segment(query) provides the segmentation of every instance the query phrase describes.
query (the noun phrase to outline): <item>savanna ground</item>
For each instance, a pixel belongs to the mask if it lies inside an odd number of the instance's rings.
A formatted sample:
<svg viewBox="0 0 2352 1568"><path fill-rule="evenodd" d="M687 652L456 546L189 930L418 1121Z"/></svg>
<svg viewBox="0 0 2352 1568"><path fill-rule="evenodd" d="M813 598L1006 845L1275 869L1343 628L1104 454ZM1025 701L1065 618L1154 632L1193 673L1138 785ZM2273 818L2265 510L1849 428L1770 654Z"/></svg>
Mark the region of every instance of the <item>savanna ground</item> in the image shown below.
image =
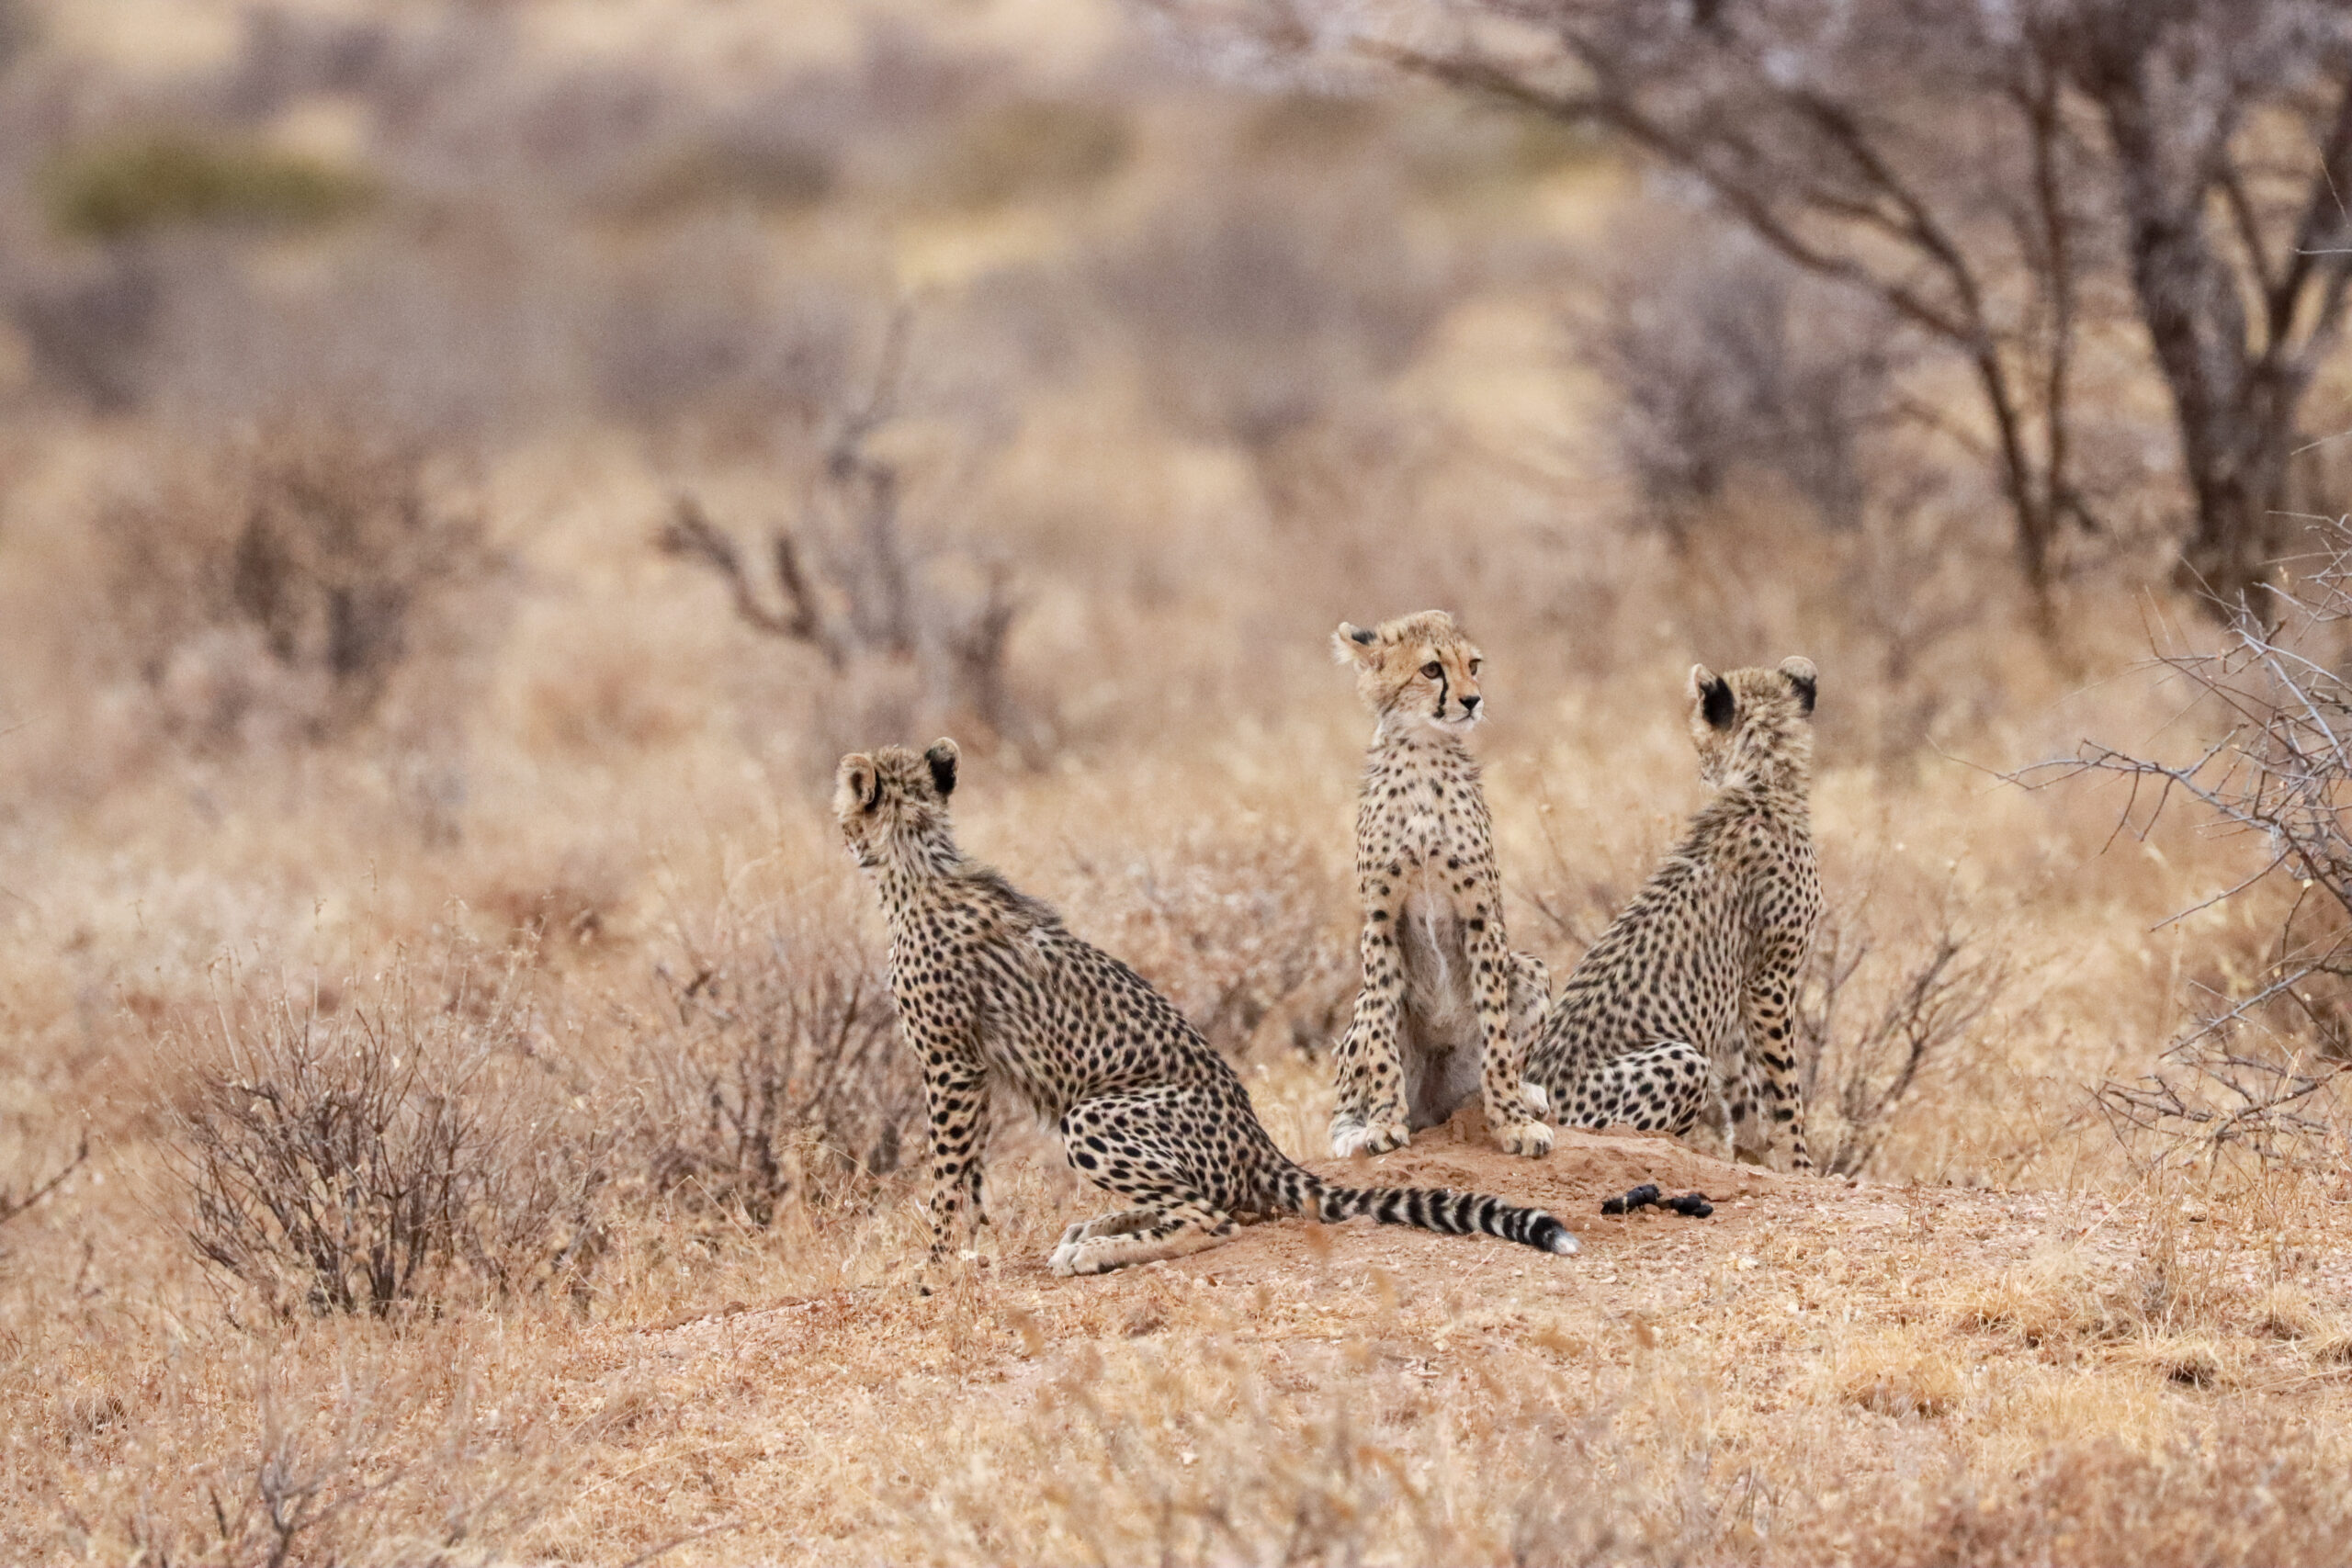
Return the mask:
<svg viewBox="0 0 2352 1568"><path fill-rule="evenodd" d="M11 1560L2340 1561L2352 1554L2352 1211L2340 1134L2248 1150L2120 1129L2097 1091L2154 1072L2200 1011L2267 974L2292 886L2204 904L2261 863L2184 809L2124 832L2129 788L2087 778L2030 791L1997 776L2096 739L2170 755L2213 732L2146 657L2215 636L2129 525L2079 548L2036 620L1980 477L1887 437L1844 454L1869 526L1824 520L1817 470L1756 450L1664 509L1621 424L1608 321L1691 241L1621 152L1436 97L1336 101L1213 73L1121 10L1069 0L893 9L542 4L364 20L333 6L63 6L10 10L0 485L0 1555ZM1324 647L1334 623L1450 606L1484 643L1493 719L1479 730L1516 939L1565 972L1701 798L1681 723L1683 671L1810 655L1823 670L1815 812L1830 906L1804 1006L1822 1179L1760 1173L1672 1141L1573 1134L1537 1164L1444 1129L1377 1169L1550 1205L1583 1237L1576 1258L1367 1227L1259 1226L1227 1247L1094 1281L1054 1280L1041 1260L1061 1226L1099 1206L1032 1128L1000 1134L978 1262L934 1295L917 1295L919 1104L882 999L882 927L824 815L831 765L847 746L958 736L961 840L1166 989L1238 1062L1278 1142L1321 1170L1329 1041L1352 996L1351 790L1367 724ZM2117 349L2100 402L2117 449L2160 451L2159 399ZM1599 1199L1647 1179L1714 1197L1714 1217L1600 1216ZM2290 1048L2342 1059L2323 1007ZM2125 519L2172 504L2159 457Z"/></svg>

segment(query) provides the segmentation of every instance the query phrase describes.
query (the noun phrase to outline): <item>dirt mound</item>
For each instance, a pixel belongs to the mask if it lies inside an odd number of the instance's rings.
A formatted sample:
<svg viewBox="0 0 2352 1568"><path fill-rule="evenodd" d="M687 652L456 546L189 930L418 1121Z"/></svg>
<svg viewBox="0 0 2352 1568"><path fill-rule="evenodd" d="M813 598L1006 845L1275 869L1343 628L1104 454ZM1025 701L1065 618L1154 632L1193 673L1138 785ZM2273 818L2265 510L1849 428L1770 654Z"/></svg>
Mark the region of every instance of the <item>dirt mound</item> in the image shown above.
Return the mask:
<svg viewBox="0 0 2352 1568"><path fill-rule="evenodd" d="M1485 1194L1546 1210L1568 1226L1589 1251L1612 1235L1657 1223L1745 1226L1746 1213L1725 1208L1713 1220L1695 1221L1653 1210L1623 1217L1602 1217L1600 1202L1647 1181L1670 1196L1697 1190L1721 1205L1803 1186L1834 1187L1712 1157L1665 1136L1632 1132L1595 1134L1562 1129L1551 1156L1536 1161L1500 1153L1487 1134L1482 1114L1474 1105L1444 1126L1420 1132L1408 1147L1385 1156L1306 1162L1325 1181L1351 1187L1426 1187ZM1361 1257L1408 1274L1428 1267L1442 1273L1464 1266L1463 1248L1479 1242L1356 1221L1336 1228L1287 1220L1251 1225L1235 1241L1165 1266L1231 1280L1283 1277L1310 1263L1328 1265ZM1018 1274L1029 1260L1012 1258L1005 1264ZM1520 1249L1508 1247L1496 1255L1521 1260Z"/></svg>
<svg viewBox="0 0 2352 1568"><path fill-rule="evenodd" d="M1486 1132L1482 1112L1473 1106L1457 1114L1450 1124L1420 1133L1407 1149L1372 1159L1311 1162L1310 1168L1328 1181L1354 1186L1434 1186L1486 1192L1549 1209L1574 1228L1578 1219L1596 1214L1601 1201L1644 1182L1654 1182L1670 1195L1697 1190L1714 1199L1750 1196L1792 1179L1758 1168L1737 1165L1702 1154L1668 1136L1625 1130L1601 1134L1560 1129L1552 1155L1539 1161L1500 1154Z"/></svg>

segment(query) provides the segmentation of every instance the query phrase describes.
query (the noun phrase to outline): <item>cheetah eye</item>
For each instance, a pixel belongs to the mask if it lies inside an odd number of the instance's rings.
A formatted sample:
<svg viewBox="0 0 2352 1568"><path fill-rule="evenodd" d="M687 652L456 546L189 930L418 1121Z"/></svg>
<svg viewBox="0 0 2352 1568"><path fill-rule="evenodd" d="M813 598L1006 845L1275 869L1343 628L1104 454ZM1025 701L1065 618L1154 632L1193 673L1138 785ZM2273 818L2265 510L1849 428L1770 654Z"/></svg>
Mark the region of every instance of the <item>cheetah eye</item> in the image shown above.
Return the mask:
<svg viewBox="0 0 2352 1568"><path fill-rule="evenodd" d="M1431 680L1439 679L1442 674L1442 666L1440 661L1432 660L1423 666L1420 672L1425 677Z"/></svg>
<svg viewBox="0 0 2352 1568"><path fill-rule="evenodd" d="M1468 663L1467 668L1470 674L1475 677L1479 673L1483 662L1481 659L1473 658Z"/></svg>

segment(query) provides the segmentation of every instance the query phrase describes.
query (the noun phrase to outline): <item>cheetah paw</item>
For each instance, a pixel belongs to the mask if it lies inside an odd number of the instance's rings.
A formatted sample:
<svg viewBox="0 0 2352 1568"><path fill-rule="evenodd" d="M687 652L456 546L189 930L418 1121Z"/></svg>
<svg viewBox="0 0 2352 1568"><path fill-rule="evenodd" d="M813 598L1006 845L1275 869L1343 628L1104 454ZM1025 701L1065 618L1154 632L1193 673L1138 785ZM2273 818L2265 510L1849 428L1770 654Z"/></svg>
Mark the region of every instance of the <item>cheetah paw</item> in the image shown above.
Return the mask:
<svg viewBox="0 0 2352 1568"><path fill-rule="evenodd" d="M1506 1153L1529 1157L1542 1157L1549 1154L1554 1145L1554 1133L1541 1121L1530 1120L1497 1130L1498 1145Z"/></svg>
<svg viewBox="0 0 2352 1568"><path fill-rule="evenodd" d="M1403 1121L1374 1121L1368 1123L1349 1118L1334 1120L1331 1139L1332 1156L1337 1158L1349 1157L1358 1154L1377 1155L1406 1147L1409 1142L1409 1130Z"/></svg>
<svg viewBox="0 0 2352 1568"><path fill-rule="evenodd" d="M1053 1250L1048 1258L1049 1270L1056 1276L1063 1278L1102 1273L1117 1266L1114 1249L1102 1246L1100 1238L1090 1238L1082 1241L1066 1241Z"/></svg>

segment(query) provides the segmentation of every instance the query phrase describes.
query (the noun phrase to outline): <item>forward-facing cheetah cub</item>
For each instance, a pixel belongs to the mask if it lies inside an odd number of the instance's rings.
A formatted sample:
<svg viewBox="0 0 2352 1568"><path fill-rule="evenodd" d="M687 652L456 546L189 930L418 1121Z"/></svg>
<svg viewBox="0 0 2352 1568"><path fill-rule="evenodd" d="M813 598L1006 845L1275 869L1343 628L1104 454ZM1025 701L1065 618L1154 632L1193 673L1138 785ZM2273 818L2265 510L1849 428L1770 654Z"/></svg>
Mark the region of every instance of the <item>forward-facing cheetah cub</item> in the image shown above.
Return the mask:
<svg viewBox="0 0 2352 1568"><path fill-rule="evenodd" d="M1193 1252L1232 1236L1240 1220L1302 1213L1330 1224L1360 1215L1449 1234L1485 1233L1558 1254L1576 1252L1576 1239L1551 1215L1487 1197L1430 1190L1335 1189L1283 1156L1262 1128L1238 1075L1173 1007L1128 967L1069 933L1053 910L956 848L946 804L956 785L958 750L944 739L920 755L899 746L842 759L833 806L850 852L874 881L891 929L890 980L903 1036L923 1063L932 1157L933 1258L953 1251L967 1202L977 1217L990 1084L1001 1084L1059 1128L1070 1163L1090 1180L1134 1206L1069 1228L1048 1260L1056 1275L1083 1274Z"/></svg>
<svg viewBox="0 0 2352 1568"><path fill-rule="evenodd" d="M1789 658L1775 670L1740 669L1720 677L1697 665L1690 675L1690 724L1704 780L1717 790L1682 840L1570 974L1527 1058L1530 1077L1544 1085L1562 1124L1593 1127L1619 1124L1686 1134L1707 1111L1711 1073L1726 1087L1736 1151L1758 1160L1770 1150L1771 1129L1758 1121L1757 1100L1770 1098L1772 1122L1789 1126L1792 1168L1811 1170L1789 1015L1822 902L1808 810L1815 668L1807 659Z"/></svg>
<svg viewBox="0 0 2352 1568"><path fill-rule="evenodd" d="M1342 623L1332 639L1336 657L1357 672L1359 693L1379 719L1365 761L1356 835L1363 980L1351 1023L1336 1049L1337 1104L1329 1133L1335 1156L1405 1146L1412 1131L1443 1122L1476 1091L1481 1094L1489 1127L1505 1152L1541 1156L1553 1146L1539 1095L1522 1081L1521 1062L1542 1022L1550 987L1541 962L1509 951L1487 807L1464 735L1482 716L1478 651L1442 611L1429 611L1365 629Z"/></svg>

